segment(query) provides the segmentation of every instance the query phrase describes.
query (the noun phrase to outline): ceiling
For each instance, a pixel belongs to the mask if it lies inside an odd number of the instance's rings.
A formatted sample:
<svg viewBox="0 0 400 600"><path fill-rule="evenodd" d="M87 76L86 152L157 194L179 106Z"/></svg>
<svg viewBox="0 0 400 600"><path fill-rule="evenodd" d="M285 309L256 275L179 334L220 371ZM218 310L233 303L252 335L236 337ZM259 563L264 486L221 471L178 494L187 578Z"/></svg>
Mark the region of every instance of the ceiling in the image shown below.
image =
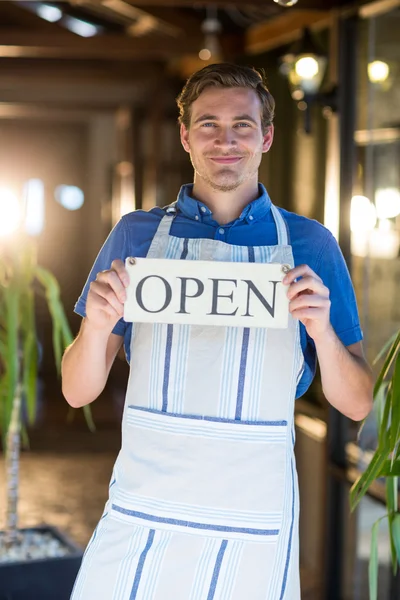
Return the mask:
<svg viewBox="0 0 400 600"><path fill-rule="evenodd" d="M328 0L299 0L295 6L288 8L281 7L272 0L218 0L220 2L183 0L72 0L39 2L28 0L0 1L0 118L3 111L12 110L5 104L30 102L64 104L82 106L113 106L122 102L133 102L142 89L142 98L146 98L147 89L157 89L154 83L171 74L183 78L208 63L199 59L199 51L205 46L205 35L202 27L206 17L217 17L221 28L218 34L221 60L234 61L244 56L251 57L281 46L299 38L305 26L317 29L326 27L332 17L332 10L355 10L364 1ZM78 19L98 28L95 36L84 37L68 29L71 19ZM37 14L39 4L59 9L61 18L54 22L47 21ZM207 62L215 62L214 56Z"/></svg>
<svg viewBox="0 0 400 600"><path fill-rule="evenodd" d="M51 24L35 13L40 2L18 0L20 1L0 1L0 58L27 59L55 59L62 60L164 62L197 55L204 41L202 24L207 16L217 15L221 25L220 39L224 58L230 60L241 54L255 54L269 49L293 37L306 25L315 25L328 17L332 8L341 8L355 3L344 0L299 0L295 6L287 8L279 6L272 0L252 0L248 1L228 0L194 2L190 0L73 0L50 3L62 11L62 19ZM99 27L99 33L91 37L83 37L68 30L66 23L70 17L81 19Z"/></svg>

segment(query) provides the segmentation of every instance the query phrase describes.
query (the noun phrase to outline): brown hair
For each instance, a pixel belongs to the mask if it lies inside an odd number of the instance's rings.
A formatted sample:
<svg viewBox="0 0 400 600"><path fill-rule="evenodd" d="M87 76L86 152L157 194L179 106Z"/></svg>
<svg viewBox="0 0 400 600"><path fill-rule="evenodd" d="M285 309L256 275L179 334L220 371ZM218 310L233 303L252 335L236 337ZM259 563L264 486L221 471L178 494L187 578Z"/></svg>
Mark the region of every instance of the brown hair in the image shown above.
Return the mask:
<svg viewBox="0 0 400 600"><path fill-rule="evenodd" d="M180 115L178 120L180 124L184 124L187 129L189 129L191 116L191 105L200 95L207 88L213 86L221 88L228 88L241 87L253 89L258 94L262 107L261 119L263 134L265 134L267 127L271 125L274 117L275 101L267 88L264 73L259 72L253 68L226 63L219 64L211 64L196 72L190 76L177 99Z"/></svg>

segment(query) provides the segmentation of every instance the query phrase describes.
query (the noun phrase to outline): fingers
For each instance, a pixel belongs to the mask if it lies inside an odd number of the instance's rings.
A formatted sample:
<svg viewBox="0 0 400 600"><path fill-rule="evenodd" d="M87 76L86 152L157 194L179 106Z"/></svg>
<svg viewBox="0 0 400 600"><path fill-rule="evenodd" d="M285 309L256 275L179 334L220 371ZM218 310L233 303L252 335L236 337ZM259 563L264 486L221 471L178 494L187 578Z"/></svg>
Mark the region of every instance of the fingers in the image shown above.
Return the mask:
<svg viewBox="0 0 400 600"><path fill-rule="evenodd" d="M290 302L289 307L290 312L292 313L296 310L296 316L298 315L297 311L302 309L315 308L323 308L325 311L330 308L330 301L327 297L316 294L300 294Z"/></svg>
<svg viewBox="0 0 400 600"><path fill-rule="evenodd" d="M288 290L287 295L290 300L295 298L298 295L306 292L310 290L312 294L316 294L325 297L329 298L329 291L327 287L323 283L321 279L317 276L310 276L303 276L299 281L291 283Z"/></svg>
<svg viewBox="0 0 400 600"><path fill-rule="evenodd" d="M117 294L108 281L104 281L98 277L95 281L91 282L89 293L92 297L92 299L95 303L97 308L103 310L112 316L117 315L122 317L123 313L124 303L126 299L126 293L120 281L119 286L120 288ZM114 280L114 284L117 288L118 286ZM108 308L108 306L112 308L111 312Z"/></svg>
<svg viewBox="0 0 400 600"><path fill-rule="evenodd" d="M329 323L326 319L326 313L325 308L309 307L305 308L299 308L292 312L292 316L302 322L308 321L324 323L326 322ZM310 334L312 338L314 336Z"/></svg>
<svg viewBox="0 0 400 600"><path fill-rule="evenodd" d="M283 280L284 285L289 285L293 283L297 278L302 277L312 277L322 283L321 278L307 265L303 264L296 267L290 270L286 275Z"/></svg>
<svg viewBox="0 0 400 600"><path fill-rule="evenodd" d="M112 269L100 272L96 277L96 281L109 286L114 292L117 297L119 298L120 302L124 302L126 298L125 283L124 285L123 279L126 279L128 276L124 266L120 267L119 265L118 270ZM116 262L115 260L113 264Z"/></svg>
<svg viewBox="0 0 400 600"><path fill-rule="evenodd" d="M127 270L126 269L123 261L119 259L117 259L112 262L111 267L111 271L115 271L121 281L126 288L129 284L129 275Z"/></svg>

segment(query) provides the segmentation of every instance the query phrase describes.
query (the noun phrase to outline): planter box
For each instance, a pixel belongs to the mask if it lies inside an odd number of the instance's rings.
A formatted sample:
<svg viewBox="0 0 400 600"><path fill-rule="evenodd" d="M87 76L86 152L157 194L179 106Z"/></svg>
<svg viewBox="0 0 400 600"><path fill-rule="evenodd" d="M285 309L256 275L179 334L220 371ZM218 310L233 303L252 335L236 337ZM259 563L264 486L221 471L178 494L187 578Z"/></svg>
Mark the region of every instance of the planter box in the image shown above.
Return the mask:
<svg viewBox="0 0 400 600"><path fill-rule="evenodd" d="M82 550L56 528L49 526L44 526L22 531L34 531L46 533L50 533L71 551L68 555L61 557L48 558L0 564L0 600L69 600L75 579L80 566L83 554Z"/></svg>

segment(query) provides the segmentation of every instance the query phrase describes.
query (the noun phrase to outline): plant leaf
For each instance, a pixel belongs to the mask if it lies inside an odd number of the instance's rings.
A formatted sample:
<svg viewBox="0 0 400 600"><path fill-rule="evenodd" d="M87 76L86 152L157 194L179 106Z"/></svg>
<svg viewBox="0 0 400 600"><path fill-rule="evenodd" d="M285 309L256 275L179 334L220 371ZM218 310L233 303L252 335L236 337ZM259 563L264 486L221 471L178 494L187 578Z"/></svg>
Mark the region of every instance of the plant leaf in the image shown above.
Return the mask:
<svg viewBox="0 0 400 600"><path fill-rule="evenodd" d="M64 349L73 342L73 338L63 306L60 299L60 291L58 283L56 279L52 273L42 267L37 266L35 271L37 278L44 288L53 324L53 343L56 365L59 376L61 372L61 362ZM84 406L84 415L88 426L91 431L95 431L95 426L93 420L90 406Z"/></svg>
<svg viewBox="0 0 400 600"><path fill-rule="evenodd" d="M367 491L373 481L380 476L382 468L389 455L389 445L386 437L386 444L383 449L377 450L373 456L366 470L358 478L351 488L350 493L350 499L351 511L353 511Z"/></svg>
<svg viewBox="0 0 400 600"><path fill-rule="evenodd" d="M398 333L394 333L387 341L373 361L372 364L375 365L382 357L388 350L395 340Z"/></svg>
<svg viewBox="0 0 400 600"><path fill-rule="evenodd" d="M393 525L394 515L397 511L398 499L398 493L397 489L398 481L396 477L388 477L386 480L386 494L388 514L389 530L390 545L391 551L391 556L393 572L395 573L397 568L396 548L395 546L392 525Z"/></svg>
<svg viewBox="0 0 400 600"><path fill-rule="evenodd" d="M398 513L393 517L392 528L393 538L397 556L397 561L400 566L400 513Z"/></svg>
<svg viewBox="0 0 400 600"><path fill-rule="evenodd" d="M391 418L390 433L390 441L393 452L393 462L395 459L397 447L400 442L400 352L397 356L392 378Z"/></svg>
<svg viewBox="0 0 400 600"><path fill-rule="evenodd" d="M383 382L376 394L374 404L374 411L378 427L379 428L382 422L384 411L387 392L389 384L388 382Z"/></svg>
<svg viewBox="0 0 400 600"><path fill-rule="evenodd" d="M380 475L386 477L399 477L400 475L400 460L398 457L395 462L394 462L390 459L386 461L385 462L381 471Z"/></svg>
<svg viewBox="0 0 400 600"><path fill-rule="evenodd" d="M383 366L378 376L375 384L373 394L375 398L376 394L388 372L394 359L400 348L400 330L395 338L393 343L387 355Z"/></svg>
<svg viewBox="0 0 400 600"><path fill-rule="evenodd" d="M369 586L370 600L378 600L378 584L378 565L379 567L378 558L378 534L380 521L378 521L373 524L371 535L371 545L369 567Z"/></svg>
<svg viewBox="0 0 400 600"><path fill-rule="evenodd" d="M90 430L90 431L94 432L96 429L93 419L91 409L89 405L84 405L83 408L84 413L87 424Z"/></svg>

